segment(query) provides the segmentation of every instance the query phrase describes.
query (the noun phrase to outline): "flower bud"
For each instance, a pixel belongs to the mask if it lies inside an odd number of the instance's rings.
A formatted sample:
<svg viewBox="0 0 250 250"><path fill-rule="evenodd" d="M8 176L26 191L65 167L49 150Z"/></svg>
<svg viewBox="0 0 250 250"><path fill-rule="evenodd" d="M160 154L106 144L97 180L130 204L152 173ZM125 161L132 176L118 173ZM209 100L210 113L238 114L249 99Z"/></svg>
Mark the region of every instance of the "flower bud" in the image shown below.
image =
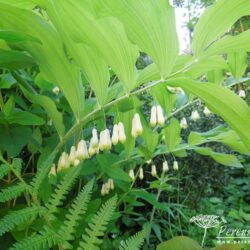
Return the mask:
<svg viewBox="0 0 250 250"><path fill-rule="evenodd" d="M110 190L114 190L114 183L113 179L108 179L108 183Z"/></svg>
<svg viewBox="0 0 250 250"><path fill-rule="evenodd" d="M132 168L129 172L129 175L132 180L135 180L134 170Z"/></svg>
<svg viewBox="0 0 250 250"><path fill-rule="evenodd" d="M105 183L104 186L105 194L109 194L110 190L110 188L109 183Z"/></svg>
<svg viewBox="0 0 250 250"><path fill-rule="evenodd" d="M76 159L75 158L74 165L75 167L79 165L80 164L80 160Z"/></svg>
<svg viewBox="0 0 250 250"><path fill-rule="evenodd" d="M139 176L140 180L143 180L144 179L144 175L143 170L141 167L139 170Z"/></svg>
<svg viewBox="0 0 250 250"><path fill-rule="evenodd" d="M245 98L246 96L246 94L244 90L239 90L238 94L241 98Z"/></svg>
<svg viewBox="0 0 250 250"><path fill-rule="evenodd" d="M191 115L191 119L194 121L196 121L200 119L200 116L197 110L194 110Z"/></svg>
<svg viewBox="0 0 250 250"><path fill-rule="evenodd" d="M54 94L58 95L60 91L59 87L57 86L55 86L52 90Z"/></svg>
<svg viewBox="0 0 250 250"><path fill-rule="evenodd" d="M65 152L63 152L59 159L58 164L58 172L64 169L67 169L68 168L70 164L69 161L69 157L67 153Z"/></svg>
<svg viewBox="0 0 250 250"><path fill-rule="evenodd" d="M188 126L186 118L184 118L186 117L182 118L180 122L180 126L182 129L186 129Z"/></svg>
<svg viewBox="0 0 250 250"><path fill-rule="evenodd" d="M112 142L110 137L110 133L108 129L105 129L104 132L104 140L103 145L105 150L110 150L112 146Z"/></svg>
<svg viewBox="0 0 250 250"><path fill-rule="evenodd" d="M76 157L76 150L75 146L72 146L70 152L69 158L69 162L71 165L75 165L74 164Z"/></svg>
<svg viewBox="0 0 250 250"><path fill-rule="evenodd" d="M101 190L101 194L103 197L106 193L105 183L104 185L103 183Z"/></svg>
<svg viewBox="0 0 250 250"><path fill-rule="evenodd" d="M204 113L206 117L210 116L212 114L210 110L206 107L205 106L203 113Z"/></svg>
<svg viewBox="0 0 250 250"><path fill-rule="evenodd" d="M124 126L122 122L119 122L118 125L118 132L119 140L123 145L126 141L126 136Z"/></svg>
<svg viewBox="0 0 250 250"><path fill-rule="evenodd" d="M155 165L152 165L151 170L151 174L154 178L155 177L157 176L157 172L156 167Z"/></svg>
<svg viewBox="0 0 250 250"><path fill-rule="evenodd" d="M53 164L51 170L50 168L49 177L52 176L56 176L56 168L55 164Z"/></svg>
<svg viewBox="0 0 250 250"><path fill-rule="evenodd" d="M134 138L135 138L140 135L142 134L143 130L142 124L140 118L139 114L137 113L136 113L133 118L132 123L132 131L131 133Z"/></svg>
<svg viewBox="0 0 250 250"><path fill-rule="evenodd" d="M113 145L117 145L117 144L119 140L119 128L117 124L116 123L113 127L112 137L112 141Z"/></svg>
<svg viewBox="0 0 250 250"><path fill-rule="evenodd" d="M179 169L178 164L177 160L176 162L175 160L173 163L173 169L177 171Z"/></svg>
<svg viewBox="0 0 250 250"><path fill-rule="evenodd" d="M152 106L151 111L150 121L150 125L153 127L155 127L157 123L157 110L156 106Z"/></svg>
<svg viewBox="0 0 250 250"><path fill-rule="evenodd" d="M77 149L76 155L77 159L81 160L88 159L89 157L87 146L86 142L84 140L80 140L78 144Z"/></svg>
<svg viewBox="0 0 250 250"><path fill-rule="evenodd" d="M88 148L88 153L90 157L94 156L96 153L95 147L94 149L90 144L89 150Z"/></svg>
<svg viewBox="0 0 250 250"><path fill-rule="evenodd" d="M168 172L169 168L168 163L167 161L164 161L162 167L162 169L163 173L164 173Z"/></svg>
<svg viewBox="0 0 250 250"><path fill-rule="evenodd" d="M104 144L105 138L104 140L105 135L104 131L101 131L100 134L99 148L102 152L104 149ZM91 144L92 147L92 139L90 144Z"/></svg>
<svg viewBox="0 0 250 250"><path fill-rule="evenodd" d="M92 146L93 148L98 147L99 142L98 139L98 134L96 129L94 129L96 128L92 129Z"/></svg>
<svg viewBox="0 0 250 250"><path fill-rule="evenodd" d="M163 111L160 105L157 105L157 122L159 126L163 126L165 124L165 120L164 116Z"/></svg>

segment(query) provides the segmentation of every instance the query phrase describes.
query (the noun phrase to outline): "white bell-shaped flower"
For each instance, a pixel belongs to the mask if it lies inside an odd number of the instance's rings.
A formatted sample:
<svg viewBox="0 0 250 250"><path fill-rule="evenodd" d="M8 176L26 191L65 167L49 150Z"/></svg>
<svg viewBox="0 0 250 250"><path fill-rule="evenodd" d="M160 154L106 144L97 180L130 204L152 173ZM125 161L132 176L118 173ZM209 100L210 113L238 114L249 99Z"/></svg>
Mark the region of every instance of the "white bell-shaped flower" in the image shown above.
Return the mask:
<svg viewBox="0 0 250 250"><path fill-rule="evenodd" d="M76 159L75 160L73 165L75 166L75 167L79 165L80 164L80 160Z"/></svg>
<svg viewBox="0 0 250 250"><path fill-rule="evenodd" d="M98 133L96 129L94 127L92 130L92 146L93 148L98 147L99 142L98 137Z"/></svg>
<svg viewBox="0 0 250 250"><path fill-rule="evenodd" d="M166 160L163 162L162 169L163 173L164 173L168 172L169 168L168 163Z"/></svg>
<svg viewBox="0 0 250 250"><path fill-rule="evenodd" d="M132 168L129 172L129 175L132 180L135 180L134 170Z"/></svg>
<svg viewBox="0 0 250 250"><path fill-rule="evenodd" d="M117 124L116 123L113 127L112 136L112 141L113 145L117 145L117 144L119 141L119 128Z"/></svg>
<svg viewBox="0 0 250 250"><path fill-rule="evenodd" d="M186 118L184 118L186 117L182 118L180 122L180 126L182 129L186 129L188 126L188 124Z"/></svg>
<svg viewBox="0 0 250 250"><path fill-rule="evenodd" d="M119 140L123 145L126 141L126 136L124 126L122 122L119 122L118 125L118 134Z"/></svg>
<svg viewBox="0 0 250 250"><path fill-rule="evenodd" d="M63 152L60 157L58 163L58 172L64 169L67 169L70 165L69 161L69 157L67 153L65 152Z"/></svg>
<svg viewBox="0 0 250 250"><path fill-rule="evenodd" d="M157 122L159 126L163 126L165 124L165 120L162 107L159 105L157 105Z"/></svg>
<svg viewBox="0 0 250 250"><path fill-rule="evenodd" d="M203 111L203 113L204 113L206 117L210 116L212 113L206 106Z"/></svg>
<svg viewBox="0 0 250 250"><path fill-rule="evenodd" d="M102 197L103 196L106 194L106 189L105 184L102 184L101 193Z"/></svg>
<svg viewBox="0 0 250 250"><path fill-rule="evenodd" d="M193 121L196 121L200 119L200 116L197 110L193 110L195 111L192 111L191 118Z"/></svg>
<svg viewBox="0 0 250 250"><path fill-rule="evenodd" d="M179 162L175 161L173 163L173 168L176 172L179 168L178 163Z"/></svg>
<svg viewBox="0 0 250 250"><path fill-rule="evenodd" d="M142 124L140 118L139 114L137 113L136 113L133 118L132 123L132 128L131 135L135 138L142 134L143 130Z"/></svg>
<svg viewBox="0 0 250 250"><path fill-rule="evenodd" d="M114 183L113 179L108 179L108 183L110 190L114 190Z"/></svg>
<svg viewBox="0 0 250 250"><path fill-rule="evenodd" d="M152 106L151 110L150 121L150 125L153 127L155 127L157 123L157 110L156 106Z"/></svg>
<svg viewBox="0 0 250 250"><path fill-rule="evenodd" d="M143 180L144 178L143 168L141 167L140 166L139 172L139 176L140 180Z"/></svg>
<svg viewBox="0 0 250 250"><path fill-rule="evenodd" d="M74 165L75 159L76 161L76 150L75 146L72 146L70 150L69 161L70 164L73 165Z"/></svg>
<svg viewBox="0 0 250 250"><path fill-rule="evenodd" d="M157 175L156 165L155 167L154 163L151 167L151 175L154 177L158 176Z"/></svg>
<svg viewBox="0 0 250 250"><path fill-rule="evenodd" d="M55 86L52 90L54 94L58 95L60 91L59 87L57 86Z"/></svg>
<svg viewBox="0 0 250 250"><path fill-rule="evenodd" d="M89 156L91 157L95 155L96 153L96 152L95 148L91 147L89 147L88 152Z"/></svg>
<svg viewBox="0 0 250 250"><path fill-rule="evenodd" d="M238 94L241 98L245 98L246 96L246 94L244 90L239 90Z"/></svg>
<svg viewBox="0 0 250 250"><path fill-rule="evenodd" d="M49 176L56 176L56 166L57 165L53 164L51 170L50 168Z"/></svg>
<svg viewBox="0 0 250 250"><path fill-rule="evenodd" d="M100 134L99 148L102 152L105 148L104 147L105 135L104 131L101 131ZM90 145L92 146L92 139Z"/></svg>
<svg viewBox="0 0 250 250"><path fill-rule="evenodd" d="M88 159L89 157L87 146L86 142L84 140L80 140L78 144L77 149L76 155L77 159L82 160Z"/></svg>
<svg viewBox="0 0 250 250"><path fill-rule="evenodd" d="M112 142L110 137L110 133L108 129L105 129L104 132L104 145L103 145L105 150L110 150L112 146Z"/></svg>

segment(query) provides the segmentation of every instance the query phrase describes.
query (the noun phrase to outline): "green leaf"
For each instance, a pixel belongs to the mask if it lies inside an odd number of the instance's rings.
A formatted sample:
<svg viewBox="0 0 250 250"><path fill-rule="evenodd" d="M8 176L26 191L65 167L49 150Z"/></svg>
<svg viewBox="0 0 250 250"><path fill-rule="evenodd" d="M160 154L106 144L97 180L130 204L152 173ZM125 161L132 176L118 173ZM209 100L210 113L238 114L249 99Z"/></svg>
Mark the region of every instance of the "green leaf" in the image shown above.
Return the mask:
<svg viewBox="0 0 250 250"><path fill-rule="evenodd" d="M11 171L11 168L7 165L4 164L0 165L0 179L1 179L7 174Z"/></svg>
<svg viewBox="0 0 250 250"><path fill-rule="evenodd" d="M44 108L51 119L52 119L53 123L54 124L59 136L62 137L63 137L65 128L64 127L62 114L58 111L56 106L54 102L48 97L47 96L39 95L32 94L25 89L23 87L22 90L26 97L32 102L40 105Z"/></svg>
<svg viewBox="0 0 250 250"><path fill-rule="evenodd" d="M17 184L16 184L5 189L2 189L0 193L0 203L3 203L15 198L17 198L27 189L26 184L25 184L21 182Z"/></svg>
<svg viewBox="0 0 250 250"><path fill-rule="evenodd" d="M250 109L246 103L238 96L228 89L211 83L206 83L196 82L190 79L186 78L177 78L172 80L167 81L167 84L171 86L177 86L183 88L187 92L194 94L201 98L212 112L219 115L236 131L247 148L250 150Z"/></svg>
<svg viewBox="0 0 250 250"><path fill-rule="evenodd" d="M138 48L129 41L127 37L122 24L116 19L112 17L96 18L94 13L91 13L88 3L77 1L68 1L61 0L57 1L53 1L53 5L46 1L46 7L51 18L62 33L62 28L67 31L72 40L77 43L84 43L93 48L106 62L112 68L119 78L127 92L133 89L136 81L136 74L135 63L138 56ZM85 74L87 75L94 74L91 72ZM70 49L74 52L73 48ZM70 14L74 12L74 15ZM85 66L85 72L87 69Z"/></svg>
<svg viewBox="0 0 250 250"><path fill-rule="evenodd" d="M29 112L19 110L15 109L7 118L6 116L6 121L10 124L31 125L42 125L46 122L43 119Z"/></svg>
<svg viewBox="0 0 250 250"><path fill-rule="evenodd" d="M97 155L96 158L98 162L101 167L102 171L110 177L116 180L121 180L127 182L131 182L131 180L127 173L123 171L119 165L113 166L113 164L120 160L118 156L113 154L112 155L108 154L104 154L100 155Z"/></svg>
<svg viewBox="0 0 250 250"><path fill-rule="evenodd" d="M40 40L42 44L31 42L23 43L21 47L29 52L29 53L34 59L38 65L41 72L47 82L52 82L62 90L76 118L79 119L83 112L84 106L84 90L81 81L79 68L69 60L65 52L65 49L62 40L59 35L55 30L54 26L53 26L43 18L39 16L32 11L26 10L9 5L0 3L0 11L1 19L0 28L7 30L13 30L19 32L24 32L24 33Z"/></svg>
<svg viewBox="0 0 250 250"><path fill-rule="evenodd" d="M226 36L223 38L213 43L202 55L202 57L208 57L208 56L221 54L230 53L242 52L250 51L250 43L249 45L250 37L250 30L244 32L239 35L235 36Z"/></svg>
<svg viewBox="0 0 250 250"><path fill-rule="evenodd" d="M250 154L250 150L248 150L239 137L234 131L229 129L222 126L219 126L207 132L203 133L193 132L193 131L189 134L188 141L189 145L200 145L209 142L219 142L229 146L236 151L242 154Z"/></svg>
<svg viewBox="0 0 250 250"><path fill-rule="evenodd" d="M10 97L6 103L4 104L3 111L4 115L6 116L10 115L15 106L15 101L13 96L10 96Z"/></svg>
<svg viewBox="0 0 250 250"><path fill-rule="evenodd" d="M201 17L195 29L193 43L192 48L193 46L193 51L196 56L198 55L215 40L220 37L231 28L234 23L241 17L250 14L249 5L249 0L218 0L213 6L209 7Z"/></svg>
<svg viewBox="0 0 250 250"><path fill-rule="evenodd" d="M23 147L27 144L31 137L32 133L31 129L30 129L26 127L11 127L7 128L4 126L0 126L0 148L1 148L6 151L10 156L14 157L19 154Z"/></svg>
<svg viewBox="0 0 250 250"><path fill-rule="evenodd" d="M172 118L169 125L163 130L165 137L165 142L167 145L170 151L174 150L179 144L180 144L181 140L180 134L181 130L180 124L178 120L174 118Z"/></svg>
<svg viewBox="0 0 250 250"><path fill-rule="evenodd" d="M232 74L236 80L239 80L244 74L246 70L247 66L247 54L248 53L244 52L239 51L241 52L229 53L228 55L228 59L227 57L229 67ZM250 35L249 37L249 42L250 40Z"/></svg>
<svg viewBox="0 0 250 250"><path fill-rule="evenodd" d="M212 151L212 149L211 148L193 147L194 150L198 153L202 155L209 156L215 160L217 162L223 165L228 166L239 168L243 168L242 164L239 161L236 157L236 156L228 154L219 153Z"/></svg>
<svg viewBox="0 0 250 250"><path fill-rule="evenodd" d="M10 50L8 50L0 49L0 67L13 70L17 69L21 69L30 67L35 65L35 62L32 57L28 56L21 52Z"/></svg>
<svg viewBox="0 0 250 250"><path fill-rule="evenodd" d="M178 250L185 250L189 249L196 250L200 250L202 249L197 242L192 239L185 236L177 236L170 240L166 241L162 243L157 246L157 250L173 250L171 249Z"/></svg>
<svg viewBox="0 0 250 250"><path fill-rule="evenodd" d="M41 43L38 39L27 34L21 32L9 30L0 30L0 39L2 39L9 43L12 43L27 42L29 41Z"/></svg>
<svg viewBox="0 0 250 250"><path fill-rule="evenodd" d="M131 41L139 46L140 50L147 53L152 59L157 66L159 72L162 78L164 78L170 74L172 70L179 52L178 39L176 30L174 8L173 9L167 1L161 0L157 1L133 0L122 1L112 0L105 1L104 8L106 7L110 15L114 15L124 24L127 34Z"/></svg>

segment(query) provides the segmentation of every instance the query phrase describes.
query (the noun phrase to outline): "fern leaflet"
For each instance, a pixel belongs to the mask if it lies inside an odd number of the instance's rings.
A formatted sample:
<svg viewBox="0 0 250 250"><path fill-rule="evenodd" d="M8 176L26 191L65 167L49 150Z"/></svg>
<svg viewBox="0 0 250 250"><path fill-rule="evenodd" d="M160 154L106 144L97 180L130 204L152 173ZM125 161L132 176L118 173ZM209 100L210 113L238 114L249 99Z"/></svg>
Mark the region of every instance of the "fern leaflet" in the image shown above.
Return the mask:
<svg viewBox="0 0 250 250"><path fill-rule="evenodd" d="M5 175L9 173L11 169L8 165L4 164L3 164L1 165L0 166L0 179L2 179Z"/></svg>
<svg viewBox="0 0 250 250"><path fill-rule="evenodd" d="M83 240L80 244L78 250L84 250L86 249L91 250L95 250L99 249L98 244L99 246L102 242L102 241L99 237L103 236L107 225L113 214L116 206L117 198L118 197L114 196L105 203L100 209L97 213L92 219L91 223L89 223L88 228L85 229L85 234L82 235Z"/></svg>
<svg viewBox="0 0 250 250"><path fill-rule="evenodd" d="M48 209L47 216L48 219L52 219L54 218L53 215L57 210L57 206L61 205L62 202L65 197L65 196L69 191L73 185L80 171L80 167L73 167L69 169L69 170L66 174L63 179L58 185L55 191L52 195L50 199L46 205L45 205L47 208Z"/></svg>
<svg viewBox="0 0 250 250"><path fill-rule="evenodd" d="M13 250L33 250L44 249L48 249L54 245L55 245L62 241L61 240L59 236L51 229L47 227L45 227L43 231L36 235L28 237L21 241L14 244L10 249Z"/></svg>
<svg viewBox="0 0 250 250"><path fill-rule="evenodd" d="M88 182L79 194L73 203L71 208L66 216L67 219L66 219L64 223L61 227L59 231L59 233L62 237L62 239L67 240L65 241L74 239L73 232L74 234L74 229L77 225L81 218L85 213L87 209L88 203L89 203L94 182L93 178L89 183Z"/></svg>
<svg viewBox="0 0 250 250"><path fill-rule="evenodd" d="M37 215L41 213L43 211L41 207L33 206L32 207L28 207L17 211L14 211L10 212L6 215L0 220L0 236L9 231L10 231L20 224L28 222L36 218Z"/></svg>
<svg viewBox="0 0 250 250"><path fill-rule="evenodd" d="M143 231L145 230L141 231L134 235L128 238L125 242L121 242L119 249L120 250L139 250L141 247L144 241L145 235L145 231Z"/></svg>
<svg viewBox="0 0 250 250"><path fill-rule="evenodd" d="M0 202L5 202L18 197L27 189L27 186L23 183L21 182L16 185L12 186L2 190L0 194Z"/></svg>

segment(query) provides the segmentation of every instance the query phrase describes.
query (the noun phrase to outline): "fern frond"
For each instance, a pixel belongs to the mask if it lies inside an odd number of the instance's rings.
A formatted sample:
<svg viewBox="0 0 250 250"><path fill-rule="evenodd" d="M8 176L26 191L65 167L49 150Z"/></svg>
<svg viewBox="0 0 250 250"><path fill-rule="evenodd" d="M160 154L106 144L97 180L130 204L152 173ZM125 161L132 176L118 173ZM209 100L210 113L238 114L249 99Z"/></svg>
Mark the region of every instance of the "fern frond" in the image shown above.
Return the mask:
<svg viewBox="0 0 250 250"><path fill-rule="evenodd" d="M48 208L47 217L48 219L52 219L54 218L53 214L57 211L57 206L61 205L63 200L64 200L66 195L69 191L73 185L80 171L80 167L73 167L69 169L69 170L66 174L63 179L58 185L47 204L44 205Z"/></svg>
<svg viewBox="0 0 250 250"><path fill-rule="evenodd" d="M1 179L7 174L11 171L11 169L8 165L4 164L3 164L1 165L0 166L0 179Z"/></svg>
<svg viewBox="0 0 250 250"><path fill-rule="evenodd" d="M23 183L21 182L12 186L2 190L0 193L0 202L5 202L18 197L27 189L27 186Z"/></svg>
<svg viewBox="0 0 250 250"><path fill-rule="evenodd" d="M32 181L31 186L33 187L33 191L34 191L37 196L40 187L42 183L48 175L49 172L53 164L53 162L55 158L57 151L56 149L55 151L53 151L47 159L46 159L38 170L38 171Z"/></svg>
<svg viewBox="0 0 250 250"><path fill-rule="evenodd" d="M102 206L95 216L92 218L91 223L88 224L88 228L85 229L85 233L82 236L83 240L84 241L80 242L79 250L84 250L88 249L89 250L95 250L99 249L98 244L99 246L102 242L102 241L99 237L103 236L107 225L113 214L115 209L117 200L117 196L115 196L110 199L104 204Z"/></svg>
<svg viewBox="0 0 250 250"><path fill-rule="evenodd" d="M0 236L9 231L10 231L20 224L25 223L31 221L44 211L43 208L36 206L31 206L33 207L29 207L16 211L14 211L10 212L6 215L0 220Z"/></svg>
<svg viewBox="0 0 250 250"><path fill-rule="evenodd" d="M39 234L25 238L25 239L20 241L20 242L15 243L10 249L13 250L30 250L49 249L54 245L55 245L62 241L61 240L59 236L56 233L56 232L51 229L47 227L42 230L44 231L39 232Z"/></svg>
<svg viewBox="0 0 250 250"><path fill-rule="evenodd" d="M87 209L87 207L91 197L91 193L93 186L94 182L93 178L90 182L88 182L79 194L73 203L71 209L70 207L69 212L66 216L66 219L61 227L59 231L59 235L61 235L62 239L66 241L74 239L73 232L74 234L74 228L79 224L77 223L81 220Z"/></svg>
<svg viewBox="0 0 250 250"><path fill-rule="evenodd" d="M120 250L139 250L142 246L144 241L145 235L145 231L143 230L130 237L124 242L121 242L119 249Z"/></svg>

